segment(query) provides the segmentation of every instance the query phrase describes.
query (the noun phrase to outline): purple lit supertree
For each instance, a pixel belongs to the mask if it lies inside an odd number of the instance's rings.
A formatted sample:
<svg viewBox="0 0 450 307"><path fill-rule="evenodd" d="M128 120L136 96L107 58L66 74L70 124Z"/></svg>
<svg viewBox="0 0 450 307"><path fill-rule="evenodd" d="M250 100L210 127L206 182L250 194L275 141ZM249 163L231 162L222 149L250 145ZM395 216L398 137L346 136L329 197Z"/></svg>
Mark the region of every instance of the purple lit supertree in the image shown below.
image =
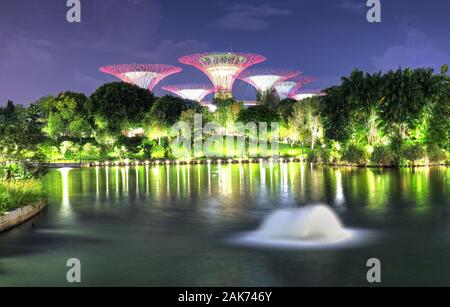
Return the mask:
<svg viewBox="0 0 450 307"><path fill-rule="evenodd" d="M260 93L265 93L270 92L279 84L284 81L295 77L300 75L302 73L299 71L286 70L276 69L256 69L254 70L247 70L242 73L238 78L244 81L255 87Z"/></svg>
<svg viewBox="0 0 450 307"><path fill-rule="evenodd" d="M181 68L173 66L161 64L121 64L117 65L112 65L99 68L102 72L113 75L117 77L125 82L129 83L134 84L144 89L152 91L157 84L162 80L167 77L173 74L181 72L182 70Z"/></svg>
<svg viewBox="0 0 450 307"><path fill-rule="evenodd" d="M212 93L216 89L212 85L190 84L184 84L186 85L181 85L163 86L162 89L175 94L185 99L196 101L200 103L207 95Z"/></svg>
<svg viewBox="0 0 450 307"><path fill-rule="evenodd" d="M291 80L290 80L282 82L275 87L281 99L291 98L294 99L293 97L298 94L301 89L305 86L318 80L314 77L304 76L299 76Z"/></svg>
<svg viewBox="0 0 450 307"><path fill-rule="evenodd" d="M205 73L211 80L214 86L216 94L216 98L222 99L231 98L233 85L237 77L246 69L251 66L265 61L267 59L261 55L242 53L230 53L225 52L221 53L213 53L197 54L181 57L178 62L193 66Z"/></svg>

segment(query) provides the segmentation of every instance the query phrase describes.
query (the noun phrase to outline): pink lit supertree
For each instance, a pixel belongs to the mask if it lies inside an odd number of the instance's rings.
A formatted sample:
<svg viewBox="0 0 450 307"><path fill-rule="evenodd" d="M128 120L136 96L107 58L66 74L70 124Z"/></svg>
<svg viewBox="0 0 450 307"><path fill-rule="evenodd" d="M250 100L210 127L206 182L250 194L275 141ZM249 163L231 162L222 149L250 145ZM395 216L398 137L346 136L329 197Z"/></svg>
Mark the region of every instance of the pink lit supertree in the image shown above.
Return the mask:
<svg viewBox="0 0 450 307"><path fill-rule="evenodd" d="M299 93L303 87L307 85L316 81L318 80L314 77L306 76L298 76L293 79L294 80L288 80L280 83L274 88L278 91L277 92L281 99L284 99L289 98L294 99L293 97Z"/></svg>
<svg viewBox="0 0 450 307"><path fill-rule="evenodd" d="M253 70L247 70L242 73L238 78L248 83L256 88L258 92L263 93L271 92L277 85L287 80L295 77L300 75L302 73L299 71L288 70L274 69L257 69Z"/></svg>
<svg viewBox="0 0 450 307"><path fill-rule="evenodd" d="M231 98L233 85L237 77L246 69L251 66L265 61L267 59L261 55L242 53L230 53L225 52L221 53L213 53L197 54L181 57L178 62L193 66L205 73L211 80L214 86L216 94L216 98L222 99Z"/></svg>
<svg viewBox="0 0 450 307"><path fill-rule="evenodd" d="M212 93L216 89L212 85L190 84L186 84L182 85L163 86L162 89L175 94L185 99L195 101L201 103L206 96Z"/></svg>
<svg viewBox="0 0 450 307"><path fill-rule="evenodd" d="M117 77L125 82L129 83L134 84L142 88L152 91L157 84L162 80L167 77L173 74L181 72L182 70L181 68L173 66L161 64L121 64L117 65L112 65L99 68L102 72L113 75Z"/></svg>

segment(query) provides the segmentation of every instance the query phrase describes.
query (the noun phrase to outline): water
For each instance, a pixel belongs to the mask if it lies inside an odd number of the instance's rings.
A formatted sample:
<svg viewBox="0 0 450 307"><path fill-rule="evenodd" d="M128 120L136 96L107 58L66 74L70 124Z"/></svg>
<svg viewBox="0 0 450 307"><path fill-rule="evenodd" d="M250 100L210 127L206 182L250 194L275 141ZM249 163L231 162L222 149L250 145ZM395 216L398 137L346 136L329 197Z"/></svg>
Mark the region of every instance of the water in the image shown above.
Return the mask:
<svg viewBox="0 0 450 307"><path fill-rule="evenodd" d="M376 257L381 260L383 285L397 286L420 285L450 285L450 172L450 168L422 168L413 170L337 169L294 163L285 164L201 166L170 166L126 168L55 170L46 177L45 184L49 194L49 206L42 215L23 226L0 236L0 286L58 285L66 287L66 261L73 257L81 259L83 285L102 286L335 286L366 285L367 259ZM266 219L277 210L301 208L318 202L330 206L345 227L367 235L360 235L358 244L341 244L318 248L291 248L237 244L232 240L237 236L260 229Z"/></svg>

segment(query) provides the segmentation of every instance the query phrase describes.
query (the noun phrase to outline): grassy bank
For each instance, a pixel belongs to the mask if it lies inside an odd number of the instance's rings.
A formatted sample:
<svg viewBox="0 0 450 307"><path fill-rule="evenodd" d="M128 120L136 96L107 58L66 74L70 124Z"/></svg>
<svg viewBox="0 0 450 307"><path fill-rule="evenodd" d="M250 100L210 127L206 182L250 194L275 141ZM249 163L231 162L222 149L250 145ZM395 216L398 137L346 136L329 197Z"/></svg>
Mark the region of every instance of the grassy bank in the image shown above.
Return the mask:
<svg viewBox="0 0 450 307"><path fill-rule="evenodd" d="M29 179L31 180L11 181L0 181L0 215L2 215L9 211L22 207L29 205L37 204L43 202L45 198L42 185L40 181L36 179Z"/></svg>
<svg viewBox="0 0 450 307"><path fill-rule="evenodd" d="M40 179L40 173L39 169L32 169L21 163L6 163L0 165L0 215L6 214L5 213L24 206L42 203L45 199L45 193Z"/></svg>

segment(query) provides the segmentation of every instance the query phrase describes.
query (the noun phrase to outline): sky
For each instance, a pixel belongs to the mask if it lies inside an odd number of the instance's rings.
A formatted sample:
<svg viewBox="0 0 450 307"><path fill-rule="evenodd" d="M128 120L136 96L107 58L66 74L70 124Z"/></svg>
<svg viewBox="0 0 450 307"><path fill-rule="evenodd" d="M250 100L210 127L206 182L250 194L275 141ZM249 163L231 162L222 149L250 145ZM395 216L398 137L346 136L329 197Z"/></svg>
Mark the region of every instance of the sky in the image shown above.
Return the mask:
<svg viewBox="0 0 450 307"><path fill-rule="evenodd" d="M0 106L5 104L8 99L25 106L49 94L54 95L67 90L90 94L103 83L117 81L113 76L105 75L98 70L101 66L121 63L159 63L181 66L184 72L165 79L160 85L187 83L209 83L207 77L194 68L177 63L179 57L191 53L217 51L251 52L266 55L267 61L254 68L269 68L298 69L305 75L318 77L318 81L309 87L319 89L338 84L341 76L347 75L356 68L372 72L407 67L432 67L436 69L450 61L450 41L448 33L450 28L450 0L382 0L382 23L368 23L366 17L366 0L144 0L81 0L82 23L68 23L66 19L66 0L0 0ZM238 80L234 86L237 99L251 100L256 95L252 87ZM158 86L155 94L162 95L166 93Z"/></svg>

